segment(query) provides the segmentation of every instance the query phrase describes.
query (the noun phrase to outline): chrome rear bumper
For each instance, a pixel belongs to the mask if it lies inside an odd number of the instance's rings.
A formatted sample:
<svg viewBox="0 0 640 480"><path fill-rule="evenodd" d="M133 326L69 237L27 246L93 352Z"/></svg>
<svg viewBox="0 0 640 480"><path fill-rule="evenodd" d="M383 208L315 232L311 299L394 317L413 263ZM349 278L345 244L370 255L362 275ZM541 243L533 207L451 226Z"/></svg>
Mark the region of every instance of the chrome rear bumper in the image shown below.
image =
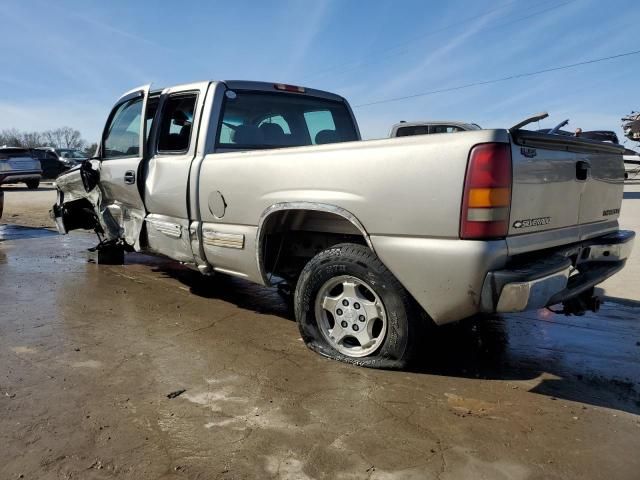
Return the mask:
<svg viewBox="0 0 640 480"><path fill-rule="evenodd" d="M514 265L507 269L490 272L486 276L481 295L481 310L485 312L498 313L519 312L557 304L577 296L593 287L623 268L632 250L635 235L634 231L619 231L553 251L545 257Z"/></svg>

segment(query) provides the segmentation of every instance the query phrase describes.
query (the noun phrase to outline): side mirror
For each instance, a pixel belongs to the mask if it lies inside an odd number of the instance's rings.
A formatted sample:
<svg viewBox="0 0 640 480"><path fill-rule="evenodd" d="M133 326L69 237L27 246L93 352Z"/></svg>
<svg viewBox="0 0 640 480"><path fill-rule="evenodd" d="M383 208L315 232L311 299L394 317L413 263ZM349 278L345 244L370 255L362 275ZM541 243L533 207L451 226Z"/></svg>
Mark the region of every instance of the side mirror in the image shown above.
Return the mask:
<svg viewBox="0 0 640 480"><path fill-rule="evenodd" d="M94 189L98 184L100 180L99 163L94 159L88 159L83 161L80 167L80 173L83 185L87 193Z"/></svg>

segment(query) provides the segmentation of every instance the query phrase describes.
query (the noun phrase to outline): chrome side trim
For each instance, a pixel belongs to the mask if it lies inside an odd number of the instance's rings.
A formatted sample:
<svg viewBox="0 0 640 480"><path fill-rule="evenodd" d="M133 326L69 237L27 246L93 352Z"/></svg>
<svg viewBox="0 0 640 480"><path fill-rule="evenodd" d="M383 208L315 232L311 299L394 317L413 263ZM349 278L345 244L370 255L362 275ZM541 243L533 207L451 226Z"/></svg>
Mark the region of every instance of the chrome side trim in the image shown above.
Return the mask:
<svg viewBox="0 0 640 480"><path fill-rule="evenodd" d="M162 221L157 220L152 218L145 218L146 222L153 226L156 230L170 237L175 238L180 238L182 235L182 230L180 225L168 222Z"/></svg>
<svg viewBox="0 0 640 480"><path fill-rule="evenodd" d="M244 249L244 234L223 233L205 229L203 231L203 240L204 244L212 246L221 247L240 249Z"/></svg>
<svg viewBox="0 0 640 480"><path fill-rule="evenodd" d="M272 205L263 211L259 219L256 237L256 259L259 273L263 280L264 285L271 286L265 271L263 263L263 242L264 232L263 227L268 217L275 212L286 210L306 210L321 211L338 215L344 218L357 228L363 236L368 247L375 253L375 250L368 234L364 227L354 214L340 207L334 205L315 202L280 202Z"/></svg>

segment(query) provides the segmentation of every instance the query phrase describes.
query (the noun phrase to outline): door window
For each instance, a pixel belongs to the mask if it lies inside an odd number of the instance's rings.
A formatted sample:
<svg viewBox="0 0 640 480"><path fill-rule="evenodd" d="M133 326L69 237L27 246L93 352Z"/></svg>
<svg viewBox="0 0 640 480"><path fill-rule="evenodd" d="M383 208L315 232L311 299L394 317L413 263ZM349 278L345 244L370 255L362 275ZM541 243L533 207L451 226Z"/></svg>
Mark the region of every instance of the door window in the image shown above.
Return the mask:
<svg viewBox="0 0 640 480"><path fill-rule="evenodd" d="M125 157L137 157L140 153L140 134L143 98L135 98L118 106L112 118L104 140L104 151L103 158L107 159Z"/></svg>
<svg viewBox="0 0 640 480"><path fill-rule="evenodd" d="M174 153L186 152L189 148L195 108L197 97L197 93L190 93L188 94L176 94L169 97L164 105L161 118L158 145L158 151Z"/></svg>

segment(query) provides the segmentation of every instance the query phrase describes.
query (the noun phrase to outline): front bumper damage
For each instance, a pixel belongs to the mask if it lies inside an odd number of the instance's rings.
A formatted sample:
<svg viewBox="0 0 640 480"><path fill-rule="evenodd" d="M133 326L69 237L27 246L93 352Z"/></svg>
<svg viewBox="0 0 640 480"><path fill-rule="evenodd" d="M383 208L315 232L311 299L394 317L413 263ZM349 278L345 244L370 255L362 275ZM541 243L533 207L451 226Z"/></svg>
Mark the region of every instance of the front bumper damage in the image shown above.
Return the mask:
<svg viewBox="0 0 640 480"><path fill-rule="evenodd" d="M635 235L633 231L620 230L616 232L551 251L541 256L525 260L516 260L506 269L489 272L484 281L481 297L481 311L489 313L509 313L541 308L567 302L591 291L597 285L623 268L632 250Z"/></svg>
<svg viewBox="0 0 640 480"><path fill-rule="evenodd" d="M112 238L111 231L105 223L102 213L99 207L101 203L101 190L95 185L87 185L83 178L81 166L67 171L56 178L57 200L49 212L52 219L55 223L59 233L64 234L76 229L94 230L102 240L102 235L106 235L108 240Z"/></svg>

